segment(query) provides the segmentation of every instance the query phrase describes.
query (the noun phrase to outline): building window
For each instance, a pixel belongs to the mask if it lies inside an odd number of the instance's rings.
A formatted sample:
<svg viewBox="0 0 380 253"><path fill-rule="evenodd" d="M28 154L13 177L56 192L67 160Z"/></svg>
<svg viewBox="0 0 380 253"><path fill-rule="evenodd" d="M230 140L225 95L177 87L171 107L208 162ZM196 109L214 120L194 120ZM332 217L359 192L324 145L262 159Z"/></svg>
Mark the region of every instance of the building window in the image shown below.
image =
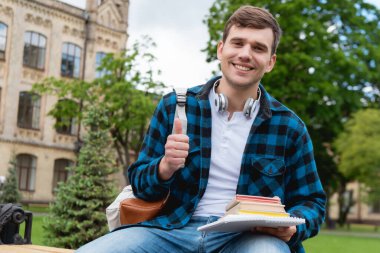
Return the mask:
<svg viewBox="0 0 380 253"><path fill-rule="evenodd" d="M57 113L56 114L55 119L56 117L56 122L55 127L57 132L61 134L74 135L78 134L77 133L77 126L78 126L76 117L78 112L79 112L79 108L78 104L74 101L69 99L61 99L63 100L59 100L57 105L53 114ZM64 115L66 116L61 116Z"/></svg>
<svg viewBox="0 0 380 253"><path fill-rule="evenodd" d="M19 189L23 191L34 191L35 189L35 184L36 166L36 162L37 160L35 156L27 154L21 154L16 156L16 164L17 168Z"/></svg>
<svg viewBox="0 0 380 253"><path fill-rule="evenodd" d="M375 213L380 213L380 201L378 201L372 204L372 212Z"/></svg>
<svg viewBox="0 0 380 253"><path fill-rule="evenodd" d="M70 160L66 159L58 159L54 161L54 166L53 185L53 191L55 191L57 187L59 182L66 182L68 178L69 174L67 167L73 166L74 164L74 162Z"/></svg>
<svg viewBox="0 0 380 253"><path fill-rule="evenodd" d="M39 129L40 115L40 96L37 95L29 92L20 92L19 98L18 115L18 127L32 129Z"/></svg>
<svg viewBox="0 0 380 253"><path fill-rule="evenodd" d="M31 32L27 31L29 32L25 32L24 39L24 49L23 62L24 66L26 66L38 69L44 69L45 60L46 44L46 37L41 34L35 32Z"/></svg>
<svg viewBox="0 0 380 253"><path fill-rule="evenodd" d="M7 38L7 26L5 24L0 22L0 59L5 59L6 44Z"/></svg>
<svg viewBox="0 0 380 253"><path fill-rule="evenodd" d="M103 77L106 73L107 71L104 69L99 69L100 65L101 66L103 58L106 56L106 53L102 52L97 52L96 55L96 73L95 77L98 78L99 78Z"/></svg>
<svg viewBox="0 0 380 253"><path fill-rule="evenodd" d="M78 46L74 44L70 43L64 43L63 46L62 54L61 67L61 75L65 77L78 78L80 77L80 72L81 52L81 48Z"/></svg>

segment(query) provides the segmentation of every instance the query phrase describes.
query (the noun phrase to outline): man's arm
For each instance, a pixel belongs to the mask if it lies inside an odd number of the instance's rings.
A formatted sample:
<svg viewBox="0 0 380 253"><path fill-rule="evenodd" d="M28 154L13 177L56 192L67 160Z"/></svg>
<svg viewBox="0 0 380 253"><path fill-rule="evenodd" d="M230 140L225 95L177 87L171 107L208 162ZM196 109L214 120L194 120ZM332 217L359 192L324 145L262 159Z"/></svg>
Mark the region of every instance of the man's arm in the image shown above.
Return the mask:
<svg viewBox="0 0 380 253"><path fill-rule="evenodd" d="M317 234L324 220L326 196L322 187L317 171L316 164L314 159L312 142L305 126L303 126L301 130L298 131L298 136L294 142L289 147L286 160L285 193L285 204L288 212L293 216L306 219L306 223L297 226L297 230L289 242L290 247L291 246Z"/></svg>
<svg viewBox="0 0 380 253"><path fill-rule="evenodd" d="M180 119L176 118L174 121L174 133L168 136L165 146L165 154L161 161L159 165L159 178L163 180L168 180L172 177L174 173L185 165L186 157L188 156L189 146L189 136L182 134L182 125Z"/></svg>
<svg viewBox="0 0 380 253"><path fill-rule="evenodd" d="M173 122L176 103L176 96L172 93L163 98L159 103L152 117L149 128L144 140L138 159L128 168L128 176L134 192L135 196L142 199L151 200L156 200L165 197L169 189L172 176L185 162L189 148L187 136L182 134L179 129L181 127L180 123L176 125L176 133L170 134L172 129L169 122Z"/></svg>

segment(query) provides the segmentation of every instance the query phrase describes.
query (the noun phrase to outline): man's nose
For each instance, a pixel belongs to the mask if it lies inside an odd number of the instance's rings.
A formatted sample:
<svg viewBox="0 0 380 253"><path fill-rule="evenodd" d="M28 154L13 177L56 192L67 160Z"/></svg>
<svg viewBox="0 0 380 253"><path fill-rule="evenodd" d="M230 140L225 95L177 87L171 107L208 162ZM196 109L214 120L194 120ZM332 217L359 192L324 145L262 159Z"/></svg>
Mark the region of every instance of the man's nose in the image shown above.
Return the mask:
<svg viewBox="0 0 380 253"><path fill-rule="evenodd" d="M241 47L239 52L238 56L240 60L249 61L251 57L251 49L249 45L245 45L244 47Z"/></svg>

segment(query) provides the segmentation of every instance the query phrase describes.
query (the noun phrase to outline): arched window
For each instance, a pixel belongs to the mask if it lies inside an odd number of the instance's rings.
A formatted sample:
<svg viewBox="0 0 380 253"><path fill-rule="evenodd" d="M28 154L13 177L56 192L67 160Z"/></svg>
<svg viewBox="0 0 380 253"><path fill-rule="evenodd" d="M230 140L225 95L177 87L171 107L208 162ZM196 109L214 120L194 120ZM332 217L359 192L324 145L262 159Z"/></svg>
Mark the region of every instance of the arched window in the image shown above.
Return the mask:
<svg viewBox="0 0 380 253"><path fill-rule="evenodd" d="M77 133L77 126L78 128L77 120L76 116L77 117L79 110L79 105L75 101L68 99L62 99L58 101L57 105L54 110L53 114L56 118L56 122L55 127L57 132L61 134L76 135Z"/></svg>
<svg viewBox="0 0 380 253"><path fill-rule="evenodd" d="M40 33L28 31L29 32L25 32L24 39L24 49L23 62L24 66L26 66L39 69L44 69L45 60L46 44L46 37Z"/></svg>
<svg viewBox="0 0 380 253"><path fill-rule="evenodd" d="M80 77L80 73L81 53L81 48L78 46L72 43L65 43L64 42L62 51L61 70L61 75L65 77L69 77L78 78Z"/></svg>
<svg viewBox="0 0 380 253"><path fill-rule="evenodd" d="M19 98L18 115L18 119L17 123L18 127L32 129L39 129L40 117L40 96L29 92L20 92Z"/></svg>
<svg viewBox="0 0 380 253"><path fill-rule="evenodd" d="M6 24L0 22L0 59L5 59L6 44L7 38L7 25L4 25Z"/></svg>
<svg viewBox="0 0 380 253"><path fill-rule="evenodd" d="M33 191L35 190L35 186L36 166L37 159L35 156L28 154L20 154L16 156L16 162L18 178L19 189L25 191Z"/></svg>
<svg viewBox="0 0 380 253"><path fill-rule="evenodd" d="M57 187L59 182L66 182L69 176L69 172L67 171L67 167L75 165L74 164L74 162L70 160L66 159L56 159L54 163L54 167L53 184L53 188L52 186L53 192Z"/></svg>

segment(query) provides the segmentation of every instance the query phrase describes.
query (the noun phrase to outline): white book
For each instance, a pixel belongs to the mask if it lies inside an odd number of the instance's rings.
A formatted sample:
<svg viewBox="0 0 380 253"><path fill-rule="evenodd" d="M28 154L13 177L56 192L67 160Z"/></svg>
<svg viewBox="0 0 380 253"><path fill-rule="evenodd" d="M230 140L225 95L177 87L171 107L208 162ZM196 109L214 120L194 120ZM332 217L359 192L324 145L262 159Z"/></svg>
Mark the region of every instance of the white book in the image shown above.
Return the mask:
<svg viewBox="0 0 380 253"><path fill-rule="evenodd" d="M231 232L239 232L248 231L255 227L286 227L290 226L299 225L305 223L305 219L293 217L273 217L258 215L234 215L230 214L225 216L214 222L198 227L197 231L208 231Z"/></svg>

